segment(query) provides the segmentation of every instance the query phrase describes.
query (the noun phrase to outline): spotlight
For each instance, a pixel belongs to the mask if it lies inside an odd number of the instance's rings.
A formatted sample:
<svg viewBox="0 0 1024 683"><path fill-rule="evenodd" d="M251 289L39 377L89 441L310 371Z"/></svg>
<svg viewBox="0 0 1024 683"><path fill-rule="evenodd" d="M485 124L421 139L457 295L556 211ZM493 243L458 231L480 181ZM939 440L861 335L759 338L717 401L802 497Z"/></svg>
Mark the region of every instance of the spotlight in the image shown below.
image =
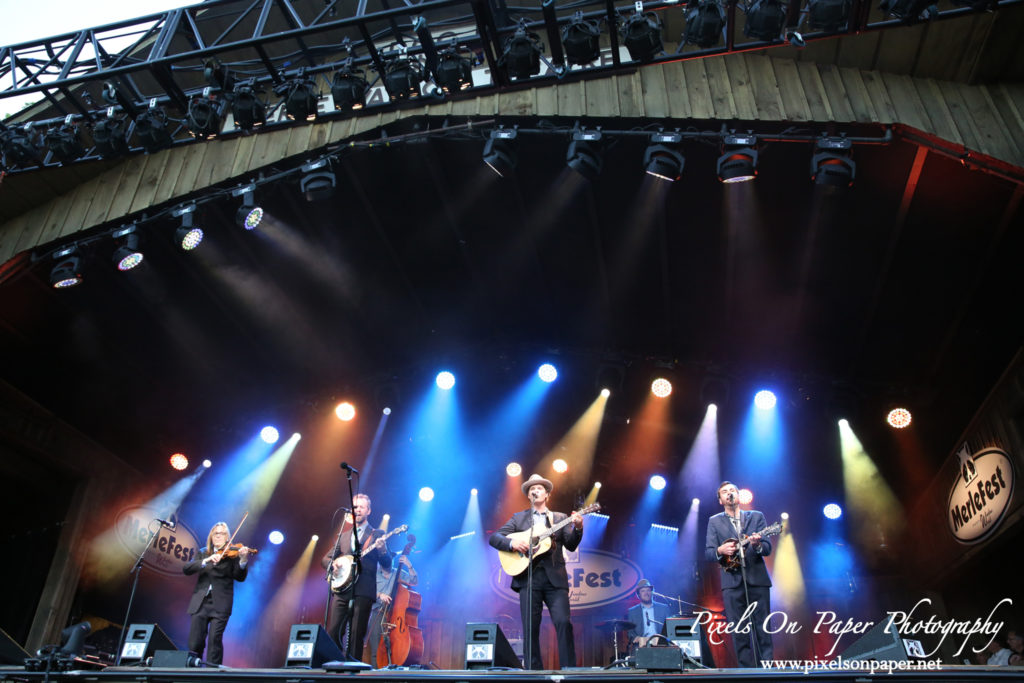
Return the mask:
<svg viewBox="0 0 1024 683"><path fill-rule="evenodd" d="M694 497L691 501L691 507L695 507L693 508L699 507L700 502L700 498Z"/></svg>
<svg viewBox="0 0 1024 683"><path fill-rule="evenodd" d="M852 158L852 144L850 140L844 138L822 137L816 142L815 151L811 163L811 177L815 184L836 187L848 187L852 186L856 170L856 165Z"/></svg>
<svg viewBox="0 0 1024 683"><path fill-rule="evenodd" d="M385 61L384 82L385 88L392 100L402 100L419 97L421 84L424 79L423 67L417 59L403 55Z"/></svg>
<svg viewBox="0 0 1024 683"><path fill-rule="evenodd" d="M714 46L720 41L725 23L725 12L720 0L702 0L695 3L691 3L685 11L686 27L681 42L694 44L702 48L708 48Z"/></svg>
<svg viewBox="0 0 1024 683"><path fill-rule="evenodd" d="M755 0L748 10L744 27L744 35L751 38L770 42L779 40L786 20L786 7L778 0Z"/></svg>
<svg viewBox="0 0 1024 683"><path fill-rule="evenodd" d="M777 399L774 393L769 390L760 390L755 394L754 401L756 407L761 410L769 410L775 407Z"/></svg>
<svg viewBox="0 0 1024 683"><path fill-rule="evenodd" d="M483 161L501 177L507 176L515 169L517 162L517 157L513 141L517 133L516 129L509 129L499 128L491 132L483 150Z"/></svg>
<svg viewBox="0 0 1024 683"><path fill-rule="evenodd" d="M421 501L426 502L433 500L435 493L433 489L429 487L422 487L419 491L418 495Z"/></svg>
<svg viewBox="0 0 1024 683"><path fill-rule="evenodd" d="M455 376L450 371L441 371L436 377L435 381L437 387L443 390L449 390L453 388L455 384Z"/></svg>
<svg viewBox="0 0 1024 683"><path fill-rule="evenodd" d="M135 132L146 153L154 153L171 145L173 141L172 136L167 127L168 118L166 112L160 107L156 105L154 100L149 109L135 118Z"/></svg>
<svg viewBox="0 0 1024 683"><path fill-rule="evenodd" d="M335 72L332 82L331 91L335 109L344 111L360 109L365 106L367 93L370 88L363 72L352 67L352 58L348 58L342 68Z"/></svg>
<svg viewBox="0 0 1024 683"><path fill-rule="evenodd" d="M304 165L301 170L303 174L300 183L300 188L307 201L316 201L326 199L333 195L336 183L335 175L329 169L328 158L323 158Z"/></svg>
<svg viewBox="0 0 1024 683"><path fill-rule="evenodd" d="M551 364L545 363L539 367L537 373L539 378L546 383L551 383L557 378L558 374L557 369Z"/></svg>
<svg viewBox="0 0 1024 683"><path fill-rule="evenodd" d="M212 87L222 91L231 91L235 85L235 81L229 70L216 58L210 58L204 64L204 78Z"/></svg>
<svg viewBox="0 0 1024 683"><path fill-rule="evenodd" d="M94 144L98 153L105 159L117 157L128 153L129 149L125 134L125 119L110 117L95 124L92 133Z"/></svg>
<svg viewBox="0 0 1024 683"><path fill-rule="evenodd" d="M787 512L781 512L780 515L780 519L783 521L787 521L789 518L789 513Z"/></svg>
<svg viewBox="0 0 1024 683"><path fill-rule="evenodd" d="M839 519L842 515L842 508L837 504L833 503L829 503L823 507L823 514L827 519L832 520Z"/></svg>
<svg viewBox="0 0 1024 683"><path fill-rule="evenodd" d="M355 418L356 412L354 405L349 402L342 402L337 405L335 409L335 413L338 418L343 421L350 421Z"/></svg>
<svg viewBox="0 0 1024 683"><path fill-rule="evenodd" d="M660 133L652 136L652 141L645 151L643 161L646 173L664 180L674 181L680 178L685 162L684 156L673 146L668 145L680 142L681 137L678 133L674 134L666 134Z"/></svg>
<svg viewBox="0 0 1024 683"><path fill-rule="evenodd" d="M178 453L174 453L169 460L170 464L175 470L182 471L188 467L188 458L184 454Z"/></svg>
<svg viewBox="0 0 1024 683"><path fill-rule="evenodd" d="M749 181L756 177L757 173L758 152L756 148L757 138L753 135L724 135L722 153L717 162L717 170L720 181L724 183L732 183Z"/></svg>
<svg viewBox="0 0 1024 683"><path fill-rule="evenodd" d="M651 385L651 391L654 396L660 398L668 397L672 391L672 384L667 378L656 378Z"/></svg>
<svg viewBox="0 0 1024 683"><path fill-rule="evenodd" d="M249 184L235 189L231 191L232 196L243 196L242 204L238 209L236 213L236 223L246 230L253 230L259 225L264 215L264 210L255 203L254 196L255 184Z"/></svg>
<svg viewBox="0 0 1024 683"><path fill-rule="evenodd" d="M932 19L938 15L938 7L929 0L883 0L878 7L890 15L908 23L912 23L920 19L927 20Z"/></svg>
<svg viewBox="0 0 1024 683"><path fill-rule="evenodd" d="M912 418L911 412L907 409L902 407L896 407L889 411L886 419L888 424L895 429L903 429L907 427L911 424Z"/></svg>
<svg viewBox="0 0 1024 683"><path fill-rule="evenodd" d="M598 131L577 130L574 134L566 154L566 162L568 166L589 180L594 181L600 175L603 165L602 134Z"/></svg>
<svg viewBox="0 0 1024 683"><path fill-rule="evenodd" d="M560 474L565 473L568 469L568 463L563 459L559 458L554 460L552 464L552 468L555 472Z"/></svg>
<svg viewBox="0 0 1024 683"><path fill-rule="evenodd" d="M212 461L208 459L204 459L203 463L202 464L205 469L208 469L212 467Z"/></svg>
<svg viewBox="0 0 1024 683"><path fill-rule="evenodd" d="M649 484L652 489L660 491L665 488L667 483L665 479L662 475L654 475L649 479Z"/></svg>
<svg viewBox="0 0 1024 683"><path fill-rule="evenodd" d="M82 276L80 270L80 261L75 247L70 247L56 253L54 256L57 262L51 271L50 278L51 285L55 288L68 288L79 284L82 280Z"/></svg>
<svg viewBox="0 0 1024 683"><path fill-rule="evenodd" d="M537 35L527 31L525 23L520 23L514 34L507 39L504 47L504 51L497 64L506 69L510 78L527 78L540 72L540 64L542 49Z"/></svg>
<svg viewBox="0 0 1024 683"><path fill-rule="evenodd" d="M472 488L470 492L471 496L475 496L478 495L478 489L476 488Z"/></svg>
<svg viewBox="0 0 1024 683"><path fill-rule="evenodd" d="M611 391L607 388L603 388L602 390L601 388L600 394L602 397L607 398L610 396Z"/></svg>
<svg viewBox="0 0 1024 683"><path fill-rule="evenodd" d="M4 127L0 128L0 149L2 149L5 165L9 168L20 165L27 165L37 161L41 155L41 150L38 144L37 136L32 133L30 125L26 125L21 130Z"/></svg>
<svg viewBox="0 0 1024 683"><path fill-rule="evenodd" d="M471 61L467 58L459 54L454 46L442 51L438 56L439 60L434 72L435 81L444 92L449 94L467 89L472 86Z"/></svg>
<svg viewBox="0 0 1024 683"><path fill-rule="evenodd" d="M195 226L193 222L196 207L193 203L181 207L173 211L171 215L181 218L181 226L175 230L175 241L182 250L189 251L197 247L203 240L204 234L202 229Z"/></svg>
<svg viewBox="0 0 1024 683"><path fill-rule="evenodd" d="M750 505L753 501L753 496L752 492L748 489L743 488L738 493L738 498L740 503L744 505Z"/></svg>
<svg viewBox="0 0 1024 683"><path fill-rule="evenodd" d="M280 545L284 540L284 535L281 531L277 530L272 530L268 535L268 541L272 544L276 545Z"/></svg>
<svg viewBox="0 0 1024 683"><path fill-rule="evenodd" d="M44 137L48 148L53 157L57 159L62 163L69 163L84 155L77 128L68 121L59 128L48 131Z"/></svg>
<svg viewBox="0 0 1024 683"><path fill-rule="evenodd" d="M506 467L506 474L510 477L516 477L520 476L522 472L522 468L520 464L515 462L510 462Z"/></svg>
<svg viewBox="0 0 1024 683"><path fill-rule="evenodd" d="M198 139L211 139L217 136L221 129L222 121L219 104L209 97L209 87L200 95L194 96L189 100L186 124L191 135Z"/></svg>
<svg viewBox="0 0 1024 683"><path fill-rule="evenodd" d="M594 484L594 488L596 489L600 489L602 486L601 482L597 481Z"/></svg>
<svg viewBox="0 0 1024 683"><path fill-rule="evenodd" d="M567 60L570 64L583 65L592 63L599 57L600 49L600 29L596 22L584 19L582 11L577 11L571 20L561 31L561 39Z"/></svg>
<svg viewBox="0 0 1024 683"><path fill-rule="evenodd" d="M293 121L314 121L317 116L317 105L319 97L315 82L304 75L301 70L298 75L286 82L280 89L279 95L283 95L286 116Z"/></svg>
<svg viewBox="0 0 1024 683"><path fill-rule="evenodd" d="M384 407L382 411L383 415L387 416L391 414L391 412L392 412L390 407Z"/></svg>
<svg viewBox="0 0 1024 683"><path fill-rule="evenodd" d="M809 0L807 5L808 19L809 26L814 29L832 32L842 29L847 26L852 5L852 0Z"/></svg>
<svg viewBox="0 0 1024 683"><path fill-rule="evenodd" d="M661 35L662 24L659 17L654 12L641 13L637 12L630 16L625 23L622 30L623 41L629 53L632 60L644 62L653 60L656 55L664 50Z"/></svg>
<svg viewBox="0 0 1024 683"><path fill-rule="evenodd" d="M112 238L116 240L118 244L112 255L112 261L120 271L128 271L142 263L144 256L139 249L140 239L133 224L112 233Z"/></svg>
<svg viewBox="0 0 1024 683"><path fill-rule="evenodd" d="M266 106L259 97L254 86L254 81L237 84L231 99L231 109L235 127L245 131L250 131L265 124L266 120Z"/></svg>
<svg viewBox="0 0 1024 683"><path fill-rule="evenodd" d="M264 426L260 432L260 437L265 443L272 444L277 442L279 438L279 432L274 426Z"/></svg>

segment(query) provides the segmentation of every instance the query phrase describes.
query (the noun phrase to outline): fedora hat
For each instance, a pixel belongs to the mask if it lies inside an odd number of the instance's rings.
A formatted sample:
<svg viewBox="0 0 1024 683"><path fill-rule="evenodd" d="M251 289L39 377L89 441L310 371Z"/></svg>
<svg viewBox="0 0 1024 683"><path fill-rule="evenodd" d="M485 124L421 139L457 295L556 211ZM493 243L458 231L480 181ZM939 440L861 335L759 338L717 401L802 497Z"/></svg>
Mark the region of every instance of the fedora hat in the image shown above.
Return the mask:
<svg viewBox="0 0 1024 683"><path fill-rule="evenodd" d="M635 593L638 594L640 589L647 587L653 589L653 584L649 580L645 578L640 580L637 585L635 589Z"/></svg>
<svg viewBox="0 0 1024 683"><path fill-rule="evenodd" d="M543 486L549 495L552 492L553 488L552 482L542 477L538 474L532 474L522 485L522 492L526 495L531 487L538 484Z"/></svg>

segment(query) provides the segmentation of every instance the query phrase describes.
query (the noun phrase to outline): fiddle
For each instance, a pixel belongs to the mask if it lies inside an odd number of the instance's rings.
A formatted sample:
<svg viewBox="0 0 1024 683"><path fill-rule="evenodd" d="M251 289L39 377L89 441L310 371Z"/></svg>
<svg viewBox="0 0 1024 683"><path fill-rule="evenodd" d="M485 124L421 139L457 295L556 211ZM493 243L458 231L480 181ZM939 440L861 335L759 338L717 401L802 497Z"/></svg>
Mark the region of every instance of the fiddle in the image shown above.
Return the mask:
<svg viewBox="0 0 1024 683"><path fill-rule="evenodd" d="M248 552L249 555L254 555L259 551L255 548L247 547L240 543L236 543L234 544L228 544L223 550L219 551L223 559L224 558L229 558L238 557L239 551L245 548Z"/></svg>

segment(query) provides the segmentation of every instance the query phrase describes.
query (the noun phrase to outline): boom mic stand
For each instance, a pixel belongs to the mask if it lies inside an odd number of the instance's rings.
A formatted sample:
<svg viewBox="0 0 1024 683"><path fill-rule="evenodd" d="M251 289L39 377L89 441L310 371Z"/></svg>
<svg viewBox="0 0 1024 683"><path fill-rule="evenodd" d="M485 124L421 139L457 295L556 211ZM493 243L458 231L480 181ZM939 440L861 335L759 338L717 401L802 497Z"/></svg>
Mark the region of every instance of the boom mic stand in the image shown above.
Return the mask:
<svg viewBox="0 0 1024 683"><path fill-rule="evenodd" d="M746 556L741 539L737 544L740 557L741 578L743 585L746 605L749 609L750 602L746 572ZM750 623L750 637L751 645L755 658L755 662L759 662L761 658L756 636L756 629L753 618ZM742 536L743 520L742 511L739 511L740 519L740 536Z"/></svg>
<svg viewBox="0 0 1024 683"><path fill-rule="evenodd" d="M143 562L144 556L151 546L155 546L160 534L158 529L151 537L140 553L130 572L133 576L133 580L126 612L122 626L118 644L118 649L115 661L115 666L120 666L122 655L122 651L127 630L133 602L136 592ZM153 521L160 521L155 519L150 522L150 526ZM162 522L159 529L163 528Z"/></svg>
<svg viewBox="0 0 1024 683"><path fill-rule="evenodd" d="M525 641L524 658L524 667L528 670L532 670L533 622L532 608L533 580L534 538L533 516L531 508L530 519L530 530L528 554L527 585L527 619L528 633L524 634Z"/></svg>

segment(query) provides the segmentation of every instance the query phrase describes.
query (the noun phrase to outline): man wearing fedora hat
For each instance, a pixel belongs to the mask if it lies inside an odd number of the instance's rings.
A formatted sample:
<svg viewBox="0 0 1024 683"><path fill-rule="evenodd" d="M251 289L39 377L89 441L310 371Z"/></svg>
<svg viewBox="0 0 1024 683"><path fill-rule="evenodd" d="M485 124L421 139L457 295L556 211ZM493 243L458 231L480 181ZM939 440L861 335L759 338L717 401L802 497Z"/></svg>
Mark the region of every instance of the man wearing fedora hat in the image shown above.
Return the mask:
<svg viewBox="0 0 1024 683"><path fill-rule="evenodd" d="M548 510L547 503L553 488L552 482L534 473L522 486L522 491L529 497L531 508L517 513L490 537L489 542L497 550L529 554L529 543L509 538L509 534L529 530L538 526L549 528L571 516L572 523L564 526L551 536L552 544L550 550L535 557L532 563L532 588L529 581L530 571L526 570L512 578L511 586L519 595L524 637L530 654L530 662L525 662L530 669L543 669L539 646L540 626L543 604L547 604L550 616L556 631L561 668L576 666L576 660L572 625L570 619L569 584L562 547L572 551L578 547L583 534L583 518L577 511L569 515Z"/></svg>
<svg viewBox="0 0 1024 683"><path fill-rule="evenodd" d="M632 622L635 626L628 631L628 635L632 643L642 646L653 636L659 634L664 635L666 622L670 614L669 606L665 603L653 600L653 584L646 578L637 583L636 594L641 602L631 607L627 613L627 621Z"/></svg>

